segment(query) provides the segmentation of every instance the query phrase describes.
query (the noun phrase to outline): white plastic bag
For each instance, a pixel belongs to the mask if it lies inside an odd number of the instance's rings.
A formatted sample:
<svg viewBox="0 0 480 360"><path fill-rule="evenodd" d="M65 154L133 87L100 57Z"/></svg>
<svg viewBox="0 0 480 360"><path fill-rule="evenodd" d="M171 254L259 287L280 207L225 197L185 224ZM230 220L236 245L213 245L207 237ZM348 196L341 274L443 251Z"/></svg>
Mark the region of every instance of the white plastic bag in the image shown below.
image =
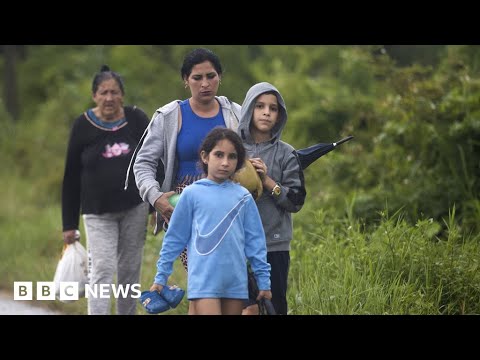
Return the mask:
<svg viewBox="0 0 480 360"><path fill-rule="evenodd" d="M88 259L87 252L83 246L79 241L75 241L74 243L67 245L57 266L54 278L54 280L57 300L59 299L60 293L60 282L78 282L79 297L84 295L85 291L85 286L88 282L88 267L87 269Z"/></svg>

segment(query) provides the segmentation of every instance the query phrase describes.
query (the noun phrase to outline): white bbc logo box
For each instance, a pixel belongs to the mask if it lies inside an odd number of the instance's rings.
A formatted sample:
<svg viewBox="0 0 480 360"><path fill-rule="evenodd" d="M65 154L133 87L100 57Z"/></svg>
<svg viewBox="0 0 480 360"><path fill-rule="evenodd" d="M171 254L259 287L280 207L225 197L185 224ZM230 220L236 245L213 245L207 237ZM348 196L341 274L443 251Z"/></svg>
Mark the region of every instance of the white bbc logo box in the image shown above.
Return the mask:
<svg viewBox="0 0 480 360"><path fill-rule="evenodd" d="M74 301L79 299L79 286L78 282L59 282L59 289L56 289L55 282L40 282L36 282L36 300L55 300L57 294L57 296L60 301ZM14 284L14 300L33 300L33 286L32 282L24 282L16 281Z"/></svg>

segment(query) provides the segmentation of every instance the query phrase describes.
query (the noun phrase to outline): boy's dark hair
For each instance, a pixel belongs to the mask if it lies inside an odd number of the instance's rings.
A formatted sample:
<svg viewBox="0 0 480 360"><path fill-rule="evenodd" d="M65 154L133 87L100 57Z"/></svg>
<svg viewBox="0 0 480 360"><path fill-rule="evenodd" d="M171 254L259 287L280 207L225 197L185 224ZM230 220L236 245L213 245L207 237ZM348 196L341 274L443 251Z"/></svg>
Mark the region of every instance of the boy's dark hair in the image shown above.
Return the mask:
<svg viewBox="0 0 480 360"><path fill-rule="evenodd" d="M220 77L223 71L222 66L218 57L214 52L208 49L204 48L198 48L193 50L185 56L181 69L181 74L182 80L187 79L190 75L194 66L202 63L206 61L210 61Z"/></svg>
<svg viewBox="0 0 480 360"><path fill-rule="evenodd" d="M205 153L209 154L217 144L220 141L225 139L230 141L234 146L236 150L237 154L237 158L238 162L235 171L237 171L243 167L245 160L246 156L246 152L242 141L239 135L234 131L230 129L221 127L216 127L210 131L204 139L200 147L199 154L199 160L201 157L201 152L205 150ZM200 164L204 173L207 174L208 172L208 165L204 163L200 160Z"/></svg>
<svg viewBox="0 0 480 360"><path fill-rule="evenodd" d="M121 77L118 73L111 71L108 65L102 65L101 69L100 70L94 77L92 84L92 92L94 95L97 91L100 84L105 81L110 79L114 79L118 84L123 95L125 94L124 89L123 79Z"/></svg>

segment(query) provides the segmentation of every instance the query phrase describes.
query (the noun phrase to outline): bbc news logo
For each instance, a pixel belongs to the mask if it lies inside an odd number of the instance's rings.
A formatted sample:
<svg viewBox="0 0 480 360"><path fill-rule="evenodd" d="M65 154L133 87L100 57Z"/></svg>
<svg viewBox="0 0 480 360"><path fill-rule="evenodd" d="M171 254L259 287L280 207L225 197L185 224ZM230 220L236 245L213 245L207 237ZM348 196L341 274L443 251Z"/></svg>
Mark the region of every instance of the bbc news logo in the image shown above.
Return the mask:
<svg viewBox="0 0 480 360"><path fill-rule="evenodd" d="M140 284L128 284L124 285L108 284L95 284L93 285L87 284L80 286L78 282L62 282L58 283L52 282L36 282L36 300L49 300L72 301L79 300L79 297L92 298L110 298L112 295L115 299L128 297L135 298L139 298L141 294L140 288ZM33 300L34 291L32 282L26 281L14 282L14 300Z"/></svg>

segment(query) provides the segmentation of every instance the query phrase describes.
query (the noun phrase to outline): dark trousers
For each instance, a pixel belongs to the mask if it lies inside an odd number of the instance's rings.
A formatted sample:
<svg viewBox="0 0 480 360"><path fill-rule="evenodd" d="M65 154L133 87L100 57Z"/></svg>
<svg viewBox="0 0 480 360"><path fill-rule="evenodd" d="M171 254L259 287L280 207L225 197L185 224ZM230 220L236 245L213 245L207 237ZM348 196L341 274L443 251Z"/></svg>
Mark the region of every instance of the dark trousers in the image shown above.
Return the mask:
<svg viewBox="0 0 480 360"><path fill-rule="evenodd" d="M286 315L288 310L287 301L287 285L290 261L290 255L288 251L267 252L267 261L271 266L271 282L272 302L278 315Z"/></svg>

